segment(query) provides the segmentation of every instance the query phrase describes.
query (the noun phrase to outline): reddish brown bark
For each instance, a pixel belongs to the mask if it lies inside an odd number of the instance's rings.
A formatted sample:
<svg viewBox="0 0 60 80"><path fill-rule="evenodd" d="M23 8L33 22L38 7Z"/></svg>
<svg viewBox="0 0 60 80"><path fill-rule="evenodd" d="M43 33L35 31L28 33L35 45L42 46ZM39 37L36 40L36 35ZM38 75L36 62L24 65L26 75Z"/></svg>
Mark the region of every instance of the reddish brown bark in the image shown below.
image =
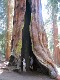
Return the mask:
<svg viewBox="0 0 60 80"><path fill-rule="evenodd" d="M47 43L48 45L47 40L47 38L46 33L43 26L42 12L41 9L42 9L41 4L41 0L37 0L36 2L36 0L32 0L32 18L31 27L30 32L31 30L30 34L31 32L31 36L33 47L33 52L36 57L39 61L40 63L49 68L49 70L53 71L53 68L55 72L56 71L55 64L51 56L51 53L49 51Z"/></svg>
<svg viewBox="0 0 60 80"><path fill-rule="evenodd" d="M22 40L22 29L24 25L24 19L26 6L26 0L15 0L15 4L14 13L14 19L13 24L14 22L13 31L13 36L12 37L13 43L12 47L13 45L12 49L14 50L14 53L17 57L16 50L16 49L18 45L18 41L21 40Z"/></svg>
<svg viewBox="0 0 60 80"><path fill-rule="evenodd" d="M56 64L59 65L60 64L60 60L59 57L60 59L59 55L60 57L59 53L59 49L58 42L59 44L58 37L58 31L57 20L57 16L54 12L52 13L53 17L53 35L54 47L54 59Z"/></svg>
<svg viewBox="0 0 60 80"><path fill-rule="evenodd" d="M43 63L43 66L45 66L51 71L55 71L56 73L56 68L50 53L48 47L48 43L46 33L43 26L42 11L41 0L32 0L31 10L32 8L31 16L31 20L30 31L32 44L33 46L32 45L34 55L35 55L38 60L42 65ZM14 43L13 47L14 45L14 51L17 45L17 43L20 38L20 34L22 34L22 31L21 33L20 31L21 27L24 23L23 19L24 21L25 9L26 5L25 0L17 0L15 2L15 9L14 24L13 35ZM17 4L18 2L19 4L20 5ZM27 24L26 26L28 27ZM18 34L19 31L20 33ZM22 3L20 2L22 1ZM27 49L26 47L25 49Z"/></svg>
<svg viewBox="0 0 60 80"><path fill-rule="evenodd" d="M10 0L8 0L8 13L7 11L8 15L8 20L7 18L8 22L7 30L6 39L6 60L9 60L9 58L11 54L11 43L12 33L13 21L13 10L14 12L13 8L14 10L14 5L12 5L12 2L14 4L14 1Z"/></svg>

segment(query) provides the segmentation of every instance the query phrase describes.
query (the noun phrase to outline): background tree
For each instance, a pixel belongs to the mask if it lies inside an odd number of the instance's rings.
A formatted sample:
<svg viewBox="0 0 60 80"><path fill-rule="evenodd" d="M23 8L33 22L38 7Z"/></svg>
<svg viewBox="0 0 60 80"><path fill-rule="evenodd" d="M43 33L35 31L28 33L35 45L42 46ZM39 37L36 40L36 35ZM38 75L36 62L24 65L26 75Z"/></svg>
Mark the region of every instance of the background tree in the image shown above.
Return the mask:
<svg viewBox="0 0 60 80"><path fill-rule="evenodd" d="M54 56L54 59L56 64L59 64L59 47L57 46L59 42L58 40L58 25L57 25L57 15L58 15L58 0L54 0L52 1L52 0L48 0L47 2L49 3L47 4L48 10L50 16L50 21L52 22L50 24L53 24L49 26L52 26L51 32L52 31L52 34L51 35L53 36L51 39L52 39L53 43L52 44L55 46L53 47L54 49L53 49L54 54L53 55ZM53 34L53 35L52 34ZM53 44L54 43L54 44Z"/></svg>
<svg viewBox="0 0 60 80"><path fill-rule="evenodd" d="M8 7L7 12L8 10L7 15L7 26L6 39L6 60L9 60L9 58L11 54L11 45L12 33L13 24L13 20L14 8L14 0L8 0Z"/></svg>

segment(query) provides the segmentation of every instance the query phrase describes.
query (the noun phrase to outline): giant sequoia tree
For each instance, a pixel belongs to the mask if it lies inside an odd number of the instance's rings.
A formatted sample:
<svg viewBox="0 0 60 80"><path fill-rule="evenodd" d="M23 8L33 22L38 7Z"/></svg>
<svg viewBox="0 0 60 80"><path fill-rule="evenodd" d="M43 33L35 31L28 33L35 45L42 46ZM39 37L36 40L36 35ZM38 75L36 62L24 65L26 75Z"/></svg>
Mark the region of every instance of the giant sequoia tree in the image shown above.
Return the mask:
<svg viewBox="0 0 60 80"><path fill-rule="evenodd" d="M29 58L32 57L33 57L34 62L35 62L36 59L38 61L38 65L41 69L40 64L41 64L46 67L51 74L52 72L52 76L53 74L55 78L57 75L57 73L56 68L50 53L48 47L48 43L46 33L44 29L43 22L42 13L42 9L41 0L30 0L32 1L28 0L15 0L15 4L14 19L14 23L13 32L12 43L12 47L14 51L14 53L17 57L18 53L17 55L18 52L16 52L17 46L19 46L18 44L19 40L22 41L22 46L20 46L21 51L20 55L21 53L22 61L24 57L25 58L26 64L26 69L28 72L30 63ZM32 65L37 65L37 63L32 63L34 64Z"/></svg>

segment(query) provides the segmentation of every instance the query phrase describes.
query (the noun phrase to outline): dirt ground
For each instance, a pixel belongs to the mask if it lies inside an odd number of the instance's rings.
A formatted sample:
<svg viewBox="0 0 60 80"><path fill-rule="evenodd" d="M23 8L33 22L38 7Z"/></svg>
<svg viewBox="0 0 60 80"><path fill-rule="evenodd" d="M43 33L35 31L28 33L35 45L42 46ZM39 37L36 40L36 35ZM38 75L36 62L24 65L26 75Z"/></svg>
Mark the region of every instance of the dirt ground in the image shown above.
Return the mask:
<svg viewBox="0 0 60 80"><path fill-rule="evenodd" d="M53 80L55 79L51 79L47 76L38 74L33 73L35 74L22 73L20 74L13 72L9 72L5 71L1 74L0 75L0 80Z"/></svg>
<svg viewBox="0 0 60 80"><path fill-rule="evenodd" d="M56 79L51 79L49 76L43 75L39 73L35 72L31 72L27 73L28 72L20 72L22 73L13 72L10 68L9 71L7 67L6 69L5 63L1 62L0 63L0 80L54 80Z"/></svg>
<svg viewBox="0 0 60 80"><path fill-rule="evenodd" d="M40 73L35 72L31 72L27 73L28 72L22 72L20 73L14 72L11 70L13 69L6 66L8 64L5 60L5 58L4 60L0 54L0 80L54 80L56 79L51 79L49 76L43 75Z"/></svg>

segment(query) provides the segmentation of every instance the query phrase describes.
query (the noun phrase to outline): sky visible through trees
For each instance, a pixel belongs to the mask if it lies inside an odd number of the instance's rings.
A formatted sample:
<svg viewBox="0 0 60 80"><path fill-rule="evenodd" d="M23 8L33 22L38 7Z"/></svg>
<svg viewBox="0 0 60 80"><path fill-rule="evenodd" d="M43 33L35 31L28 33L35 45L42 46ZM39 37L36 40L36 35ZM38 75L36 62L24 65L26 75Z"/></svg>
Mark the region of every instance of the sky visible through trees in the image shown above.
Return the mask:
<svg viewBox="0 0 60 80"><path fill-rule="evenodd" d="M6 35L4 34L6 34L7 22L7 0L0 0L0 52L4 54L5 52L5 39Z"/></svg>
<svg viewBox="0 0 60 80"><path fill-rule="evenodd" d="M6 5L5 1L8 1L6 0L0 0L0 32L1 34L4 29L5 31L6 23L7 23L6 20Z"/></svg>
<svg viewBox="0 0 60 80"><path fill-rule="evenodd" d="M47 12L47 7L46 9L47 1L48 0L42 0L42 13L44 22L46 22L50 16ZM58 2L58 10L57 19L58 23L57 21L58 27L58 34L60 34L60 25L59 27L60 23L60 2ZM50 31L50 26L51 26L50 24L49 29ZM48 31L48 32L49 32L49 31Z"/></svg>
<svg viewBox="0 0 60 80"><path fill-rule="evenodd" d="M42 0L42 13L44 22L44 26L47 34L48 40L49 49L53 52L53 44L54 46L53 41L53 25L51 17L52 13L51 15L51 9L49 12L48 7L49 6L46 7L47 4L49 5L51 5L46 2L48 1L46 0ZM58 7L57 20L58 32L58 37L60 43L60 2L58 2ZM47 0L49 1L50 1L52 0Z"/></svg>

